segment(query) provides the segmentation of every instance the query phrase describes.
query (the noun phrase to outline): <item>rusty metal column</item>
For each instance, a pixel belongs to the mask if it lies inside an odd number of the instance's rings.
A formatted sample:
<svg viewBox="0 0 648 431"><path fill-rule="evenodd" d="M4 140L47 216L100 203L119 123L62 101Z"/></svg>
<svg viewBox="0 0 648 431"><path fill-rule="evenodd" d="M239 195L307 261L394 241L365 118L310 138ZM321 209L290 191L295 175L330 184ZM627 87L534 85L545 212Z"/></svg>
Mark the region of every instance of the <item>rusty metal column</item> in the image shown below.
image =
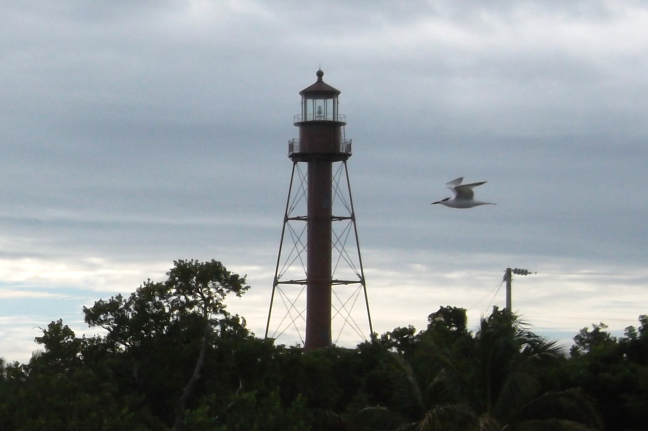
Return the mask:
<svg viewBox="0 0 648 431"><path fill-rule="evenodd" d="M308 221L307 260L307 305L305 349L309 350L327 347L331 345L331 251L332 243L331 239L332 231L332 162L326 157L308 161Z"/></svg>

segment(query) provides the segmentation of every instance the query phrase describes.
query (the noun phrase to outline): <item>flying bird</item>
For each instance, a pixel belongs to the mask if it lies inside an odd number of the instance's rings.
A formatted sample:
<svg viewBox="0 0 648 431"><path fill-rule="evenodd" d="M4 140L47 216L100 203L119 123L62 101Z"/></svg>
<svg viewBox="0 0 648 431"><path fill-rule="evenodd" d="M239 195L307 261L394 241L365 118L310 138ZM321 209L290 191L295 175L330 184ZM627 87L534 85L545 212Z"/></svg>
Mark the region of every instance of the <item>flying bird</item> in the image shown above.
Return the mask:
<svg viewBox="0 0 648 431"><path fill-rule="evenodd" d="M446 198L436 202L431 203L434 204L440 204L448 207L464 209L465 208L470 208L481 205L489 205L487 204L495 205L491 203L479 201L473 199L474 195L473 188L486 183L486 181L462 185L463 177L460 177L446 184L446 186L452 190L455 196L451 198Z"/></svg>

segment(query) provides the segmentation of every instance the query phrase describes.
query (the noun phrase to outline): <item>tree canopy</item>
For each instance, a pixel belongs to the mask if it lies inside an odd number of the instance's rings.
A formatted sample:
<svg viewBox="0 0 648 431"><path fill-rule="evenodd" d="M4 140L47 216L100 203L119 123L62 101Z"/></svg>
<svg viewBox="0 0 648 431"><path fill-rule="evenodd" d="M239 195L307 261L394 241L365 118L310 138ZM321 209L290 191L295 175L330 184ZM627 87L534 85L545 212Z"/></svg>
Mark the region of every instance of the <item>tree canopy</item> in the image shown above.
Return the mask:
<svg viewBox="0 0 648 431"><path fill-rule="evenodd" d="M639 316L639 326L627 328L623 337L613 337L602 322L583 329L574 337L574 345L568 353L537 334L514 314L496 308L471 332L464 309L445 305L429 315L427 328L403 327L378 335L352 349L334 347L306 352L299 347L276 344L274 340L258 338L247 329L244 317L227 312L226 301L229 295L241 296L250 289L244 278L227 270L219 261L178 260L162 282L148 280L128 296L117 295L82 309L89 328L102 328L101 335L79 336L60 319L49 324L35 340L41 348L27 364L0 362L0 429L5 430L231 430L436 430L484 431L491 430L641 430L648 421L648 316Z"/></svg>

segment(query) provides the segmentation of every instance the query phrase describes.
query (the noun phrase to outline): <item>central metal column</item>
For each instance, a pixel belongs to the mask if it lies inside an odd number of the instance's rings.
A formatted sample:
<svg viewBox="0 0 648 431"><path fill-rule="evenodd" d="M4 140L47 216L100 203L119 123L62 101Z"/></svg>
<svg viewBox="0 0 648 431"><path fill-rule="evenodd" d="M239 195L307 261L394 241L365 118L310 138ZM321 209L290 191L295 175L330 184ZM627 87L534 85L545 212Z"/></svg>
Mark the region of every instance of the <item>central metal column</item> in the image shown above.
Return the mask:
<svg viewBox="0 0 648 431"><path fill-rule="evenodd" d="M308 161L308 221L307 260L307 308L305 349L310 350L331 346L331 287L332 283L331 270L332 203L332 162L324 158Z"/></svg>

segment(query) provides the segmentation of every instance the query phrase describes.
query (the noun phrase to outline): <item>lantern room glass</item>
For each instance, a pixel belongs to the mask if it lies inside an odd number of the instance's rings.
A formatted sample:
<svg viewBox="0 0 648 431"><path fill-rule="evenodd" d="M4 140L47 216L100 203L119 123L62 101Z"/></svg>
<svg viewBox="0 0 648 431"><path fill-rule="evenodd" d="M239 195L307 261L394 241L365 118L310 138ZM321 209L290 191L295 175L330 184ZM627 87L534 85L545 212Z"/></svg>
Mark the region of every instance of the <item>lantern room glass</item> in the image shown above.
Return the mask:
<svg viewBox="0 0 648 431"><path fill-rule="evenodd" d="M328 97L312 98L304 97L302 103L302 115L303 121L337 121L338 115L338 101L337 97Z"/></svg>

